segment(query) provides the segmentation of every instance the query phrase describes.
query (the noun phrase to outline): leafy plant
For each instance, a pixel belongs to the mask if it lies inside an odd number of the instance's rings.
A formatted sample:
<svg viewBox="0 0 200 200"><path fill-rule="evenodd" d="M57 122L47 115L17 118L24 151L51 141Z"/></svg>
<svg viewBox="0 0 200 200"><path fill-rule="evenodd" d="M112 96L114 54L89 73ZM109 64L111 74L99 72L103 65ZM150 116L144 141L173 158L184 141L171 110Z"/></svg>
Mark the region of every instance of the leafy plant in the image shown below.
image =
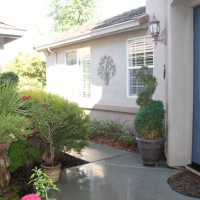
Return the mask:
<svg viewBox="0 0 200 200"><path fill-rule="evenodd" d="M164 136L164 116L165 112L163 102L158 100L153 100L152 98L157 85L157 81L155 77L152 75L147 73L148 67L144 66L142 66L142 67L138 74L137 75L138 80L142 82L144 86L144 89L138 94L137 103L140 107L140 109L137 114L136 114L134 123L136 132L138 137L144 138L147 139L156 139Z"/></svg>
<svg viewBox="0 0 200 200"><path fill-rule="evenodd" d="M88 21L94 14L95 5L95 1L93 0L51 0L50 4L51 10L50 15L53 19L54 22L53 27L55 31L65 32L67 30L76 25L81 25Z"/></svg>
<svg viewBox="0 0 200 200"><path fill-rule="evenodd" d="M62 149L68 151L72 149L75 151L80 152L84 147L88 145L88 138L89 120L89 116L85 115L83 110L76 104L68 101L58 96L38 90L28 90L21 92L21 95L27 94L25 100L26 104L23 108L29 113L29 117L32 123L33 134L35 134L41 138L47 144L47 148L50 149L51 161L53 161L53 145L57 150ZM21 97L24 99L24 96Z"/></svg>
<svg viewBox="0 0 200 200"><path fill-rule="evenodd" d="M43 173L41 169L38 169L37 167L31 171L33 171L33 173L30 178L30 182L28 183L32 183L37 195L39 195L42 199L47 200L51 200L48 195L48 191L51 189L59 191L57 190L59 190L49 177L44 173Z"/></svg>
<svg viewBox="0 0 200 200"><path fill-rule="evenodd" d="M31 55L27 53L19 53L16 57L9 62L5 67L7 71L12 71L16 73L19 77L19 86L24 89L25 88L43 88L46 84L46 64L42 59L40 55L41 54Z"/></svg>
<svg viewBox="0 0 200 200"><path fill-rule="evenodd" d="M17 85L19 81L19 78L17 74L11 71L7 72L4 72L0 74L0 84L5 84L3 83L8 81L8 80L12 82L12 84Z"/></svg>
<svg viewBox="0 0 200 200"><path fill-rule="evenodd" d="M130 133L126 125L126 122L115 121L109 120L105 120L100 121L96 120L93 120L90 124L90 136L91 138L95 137L99 137L112 138L113 140L113 142L118 141L125 143L125 150L127 145L131 144L131 145L135 143L135 139L133 134Z"/></svg>
<svg viewBox="0 0 200 200"><path fill-rule="evenodd" d="M27 161L31 159L32 160L36 162L39 162L40 156L41 158L39 150L35 149L37 148L29 147L27 141L19 141L17 142L13 142L10 147L9 150L8 155L10 159L11 165L9 169L9 170L11 173L15 171L20 167L24 166L27 162Z"/></svg>
<svg viewBox="0 0 200 200"><path fill-rule="evenodd" d="M25 114L25 111L22 110L22 108L24 104L24 102L22 102L18 95L18 91L17 88L13 85L12 81L8 80L8 81L3 82L0 88L0 92L1 96L0 101L0 115L6 115L10 113L21 114Z"/></svg>

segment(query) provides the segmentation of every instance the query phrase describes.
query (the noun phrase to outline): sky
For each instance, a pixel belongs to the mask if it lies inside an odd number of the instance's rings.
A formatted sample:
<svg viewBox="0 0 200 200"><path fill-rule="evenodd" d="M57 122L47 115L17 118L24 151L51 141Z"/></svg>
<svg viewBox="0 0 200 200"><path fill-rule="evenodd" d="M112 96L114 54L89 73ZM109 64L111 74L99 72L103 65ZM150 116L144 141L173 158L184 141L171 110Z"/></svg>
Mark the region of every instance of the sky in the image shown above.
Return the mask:
<svg viewBox="0 0 200 200"><path fill-rule="evenodd" d="M49 9L49 0L0 0L0 22L4 22L4 23L16 26L23 29L26 29L27 31L26 35L21 39L19 39L12 43L7 45L8 50L9 48L10 57L15 54L15 52L20 51L25 51L25 50L29 51L39 39L42 35L46 35L51 29L51 25L52 23L51 18L47 17ZM98 12L99 18L105 18L119 14L129 10L131 10L145 5L146 0L98 0ZM15 45L15 48L12 47Z"/></svg>

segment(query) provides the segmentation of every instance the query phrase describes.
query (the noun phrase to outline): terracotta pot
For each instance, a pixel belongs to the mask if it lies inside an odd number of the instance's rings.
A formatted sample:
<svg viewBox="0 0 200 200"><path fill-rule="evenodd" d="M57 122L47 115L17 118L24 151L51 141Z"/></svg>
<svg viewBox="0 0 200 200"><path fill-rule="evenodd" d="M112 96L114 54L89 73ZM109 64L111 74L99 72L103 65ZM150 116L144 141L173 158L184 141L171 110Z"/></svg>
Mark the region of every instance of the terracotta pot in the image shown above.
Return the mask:
<svg viewBox="0 0 200 200"><path fill-rule="evenodd" d="M51 162L45 162L41 164L42 171L48 175L52 180L54 183L59 181L60 176L61 172L61 163L58 161L55 161Z"/></svg>

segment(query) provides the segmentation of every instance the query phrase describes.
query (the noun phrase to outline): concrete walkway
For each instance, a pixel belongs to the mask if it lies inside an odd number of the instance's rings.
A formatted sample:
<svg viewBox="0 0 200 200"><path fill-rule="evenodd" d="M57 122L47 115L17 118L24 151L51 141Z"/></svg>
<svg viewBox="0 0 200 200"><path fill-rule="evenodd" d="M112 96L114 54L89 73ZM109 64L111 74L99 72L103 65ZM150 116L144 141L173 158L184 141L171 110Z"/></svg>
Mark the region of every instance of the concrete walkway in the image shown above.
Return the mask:
<svg viewBox="0 0 200 200"><path fill-rule="evenodd" d="M182 171L168 168L164 162L161 162L158 167L147 167L142 165L141 162L140 155L135 153L131 153L119 150L102 145L91 143L89 147L83 151L81 158L92 163L64 170L63 169L61 179L57 185L61 191L52 194L52 196L58 200L192 200L197 198L191 198L178 193L172 190L167 183L167 179L172 175Z"/></svg>

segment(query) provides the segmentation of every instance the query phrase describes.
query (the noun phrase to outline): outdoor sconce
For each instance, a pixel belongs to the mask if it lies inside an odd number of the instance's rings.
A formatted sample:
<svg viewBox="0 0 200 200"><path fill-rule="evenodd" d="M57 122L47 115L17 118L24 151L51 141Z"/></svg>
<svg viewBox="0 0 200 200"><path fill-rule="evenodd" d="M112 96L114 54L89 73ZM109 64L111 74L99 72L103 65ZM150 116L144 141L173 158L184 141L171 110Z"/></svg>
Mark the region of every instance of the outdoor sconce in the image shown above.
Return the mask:
<svg viewBox="0 0 200 200"><path fill-rule="evenodd" d="M152 19L149 23L149 29L151 34L153 38L153 40L157 46L157 42L160 42L166 45L167 41L167 32L165 27L164 30L162 30L161 34L160 31L160 21L156 19L154 14L153 13L153 17Z"/></svg>

